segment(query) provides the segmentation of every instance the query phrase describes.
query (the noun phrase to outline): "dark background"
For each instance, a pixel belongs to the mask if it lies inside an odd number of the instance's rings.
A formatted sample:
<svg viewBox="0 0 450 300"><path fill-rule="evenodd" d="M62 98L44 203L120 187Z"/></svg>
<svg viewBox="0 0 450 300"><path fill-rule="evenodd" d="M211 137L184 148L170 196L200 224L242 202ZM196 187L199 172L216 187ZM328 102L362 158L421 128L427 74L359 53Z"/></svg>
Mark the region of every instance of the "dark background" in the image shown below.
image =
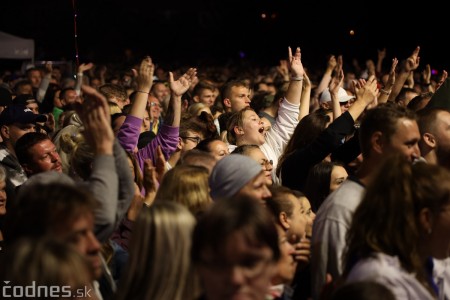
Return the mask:
<svg viewBox="0 0 450 300"><path fill-rule="evenodd" d="M357 58L362 66L367 58L377 59L377 50L385 47L387 51L386 68L394 56L401 60L407 57L417 45L421 46L421 67L428 63L436 70L450 69L450 61L447 56L449 40L447 31L450 27L443 9L431 1L419 5L374 1L328 3L324 1L262 0L231 0L149 1L127 0L44 0L38 1L12 0L8 1L2 0L0 12L0 30L18 36L35 39L36 49L36 60L55 60L66 59L75 61L74 14L73 3L77 12L78 50L80 62L119 62L123 60L124 49L130 49L139 60L143 55L150 55L155 62L170 67L181 65L197 65L203 63L240 63L244 61L267 65L276 65L279 59L287 57L287 46L300 46L302 50L302 60L305 66L324 68L328 54L343 54L345 63L349 64L352 58ZM349 35L350 30L356 31L353 36ZM261 17L264 12L266 19Z"/></svg>

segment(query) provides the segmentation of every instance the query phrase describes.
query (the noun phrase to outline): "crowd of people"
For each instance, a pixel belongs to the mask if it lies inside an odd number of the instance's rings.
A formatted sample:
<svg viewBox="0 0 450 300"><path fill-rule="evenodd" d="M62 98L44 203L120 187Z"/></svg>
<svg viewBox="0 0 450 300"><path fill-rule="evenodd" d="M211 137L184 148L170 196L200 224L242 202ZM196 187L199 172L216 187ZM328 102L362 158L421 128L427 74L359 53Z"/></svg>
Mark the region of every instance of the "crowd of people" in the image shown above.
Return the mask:
<svg viewBox="0 0 450 300"><path fill-rule="evenodd" d="M345 64L342 56L330 55L323 70L309 70L300 48L288 48L287 57L276 66L247 69L191 66L168 72L147 56L132 64L114 63L108 68L90 62L77 65L77 74L68 74L51 63L27 69L23 74L5 69L0 80L0 266L1 297L35 298L124 299L212 300L225 299L297 300L386 299L450 299L450 81L445 70L433 75L430 66L421 64L419 46L407 57L386 62L387 50L379 50L376 61L368 59L364 67Z"/></svg>

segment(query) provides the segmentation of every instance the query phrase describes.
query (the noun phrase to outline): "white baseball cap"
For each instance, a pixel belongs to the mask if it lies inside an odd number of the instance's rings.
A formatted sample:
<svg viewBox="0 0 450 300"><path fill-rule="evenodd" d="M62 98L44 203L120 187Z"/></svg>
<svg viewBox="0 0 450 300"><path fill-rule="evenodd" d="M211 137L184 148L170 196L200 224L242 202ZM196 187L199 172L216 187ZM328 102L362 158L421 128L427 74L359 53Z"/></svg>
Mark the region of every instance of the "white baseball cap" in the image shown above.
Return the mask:
<svg viewBox="0 0 450 300"><path fill-rule="evenodd" d="M339 102L346 102L350 100L355 98L355 96L348 95L344 88L339 88L338 95ZM320 104L332 101L330 93L329 88L328 88L324 90L321 95L319 101Z"/></svg>

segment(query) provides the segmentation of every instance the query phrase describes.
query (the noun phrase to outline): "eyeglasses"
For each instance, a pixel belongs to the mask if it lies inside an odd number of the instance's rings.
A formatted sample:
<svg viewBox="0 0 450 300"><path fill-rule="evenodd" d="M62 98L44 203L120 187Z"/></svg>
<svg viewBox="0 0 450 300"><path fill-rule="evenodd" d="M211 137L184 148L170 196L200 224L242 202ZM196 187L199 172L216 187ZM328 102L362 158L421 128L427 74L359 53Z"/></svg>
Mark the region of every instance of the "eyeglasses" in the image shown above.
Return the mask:
<svg viewBox="0 0 450 300"><path fill-rule="evenodd" d="M157 107L161 108L163 106L160 104L155 102L151 102L149 103L150 107L158 106Z"/></svg>
<svg viewBox="0 0 450 300"><path fill-rule="evenodd" d="M185 137L179 136L183 139L190 140L194 142L198 145L200 143L201 139L200 137Z"/></svg>
<svg viewBox="0 0 450 300"><path fill-rule="evenodd" d="M272 166L273 166L273 160L262 159L261 166L265 167L266 169Z"/></svg>
<svg viewBox="0 0 450 300"><path fill-rule="evenodd" d="M354 99L351 99L345 102L340 102L340 106L344 106L348 104L351 105L355 102Z"/></svg>

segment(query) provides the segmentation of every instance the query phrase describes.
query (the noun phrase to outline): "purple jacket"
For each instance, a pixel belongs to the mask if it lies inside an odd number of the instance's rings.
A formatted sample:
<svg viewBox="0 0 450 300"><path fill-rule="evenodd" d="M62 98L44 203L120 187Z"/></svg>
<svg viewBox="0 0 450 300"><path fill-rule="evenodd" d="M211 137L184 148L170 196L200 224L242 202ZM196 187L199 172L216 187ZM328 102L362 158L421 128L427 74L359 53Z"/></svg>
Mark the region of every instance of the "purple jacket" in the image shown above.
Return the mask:
<svg viewBox="0 0 450 300"><path fill-rule="evenodd" d="M141 172L143 172L145 159L150 158L155 166L156 160L156 149L159 144L166 159L175 151L178 143L179 133L179 127L174 127L163 124L155 138L145 147L135 152L139 138L142 119L128 115L120 129L117 137L120 143L126 152L133 153L138 161Z"/></svg>

